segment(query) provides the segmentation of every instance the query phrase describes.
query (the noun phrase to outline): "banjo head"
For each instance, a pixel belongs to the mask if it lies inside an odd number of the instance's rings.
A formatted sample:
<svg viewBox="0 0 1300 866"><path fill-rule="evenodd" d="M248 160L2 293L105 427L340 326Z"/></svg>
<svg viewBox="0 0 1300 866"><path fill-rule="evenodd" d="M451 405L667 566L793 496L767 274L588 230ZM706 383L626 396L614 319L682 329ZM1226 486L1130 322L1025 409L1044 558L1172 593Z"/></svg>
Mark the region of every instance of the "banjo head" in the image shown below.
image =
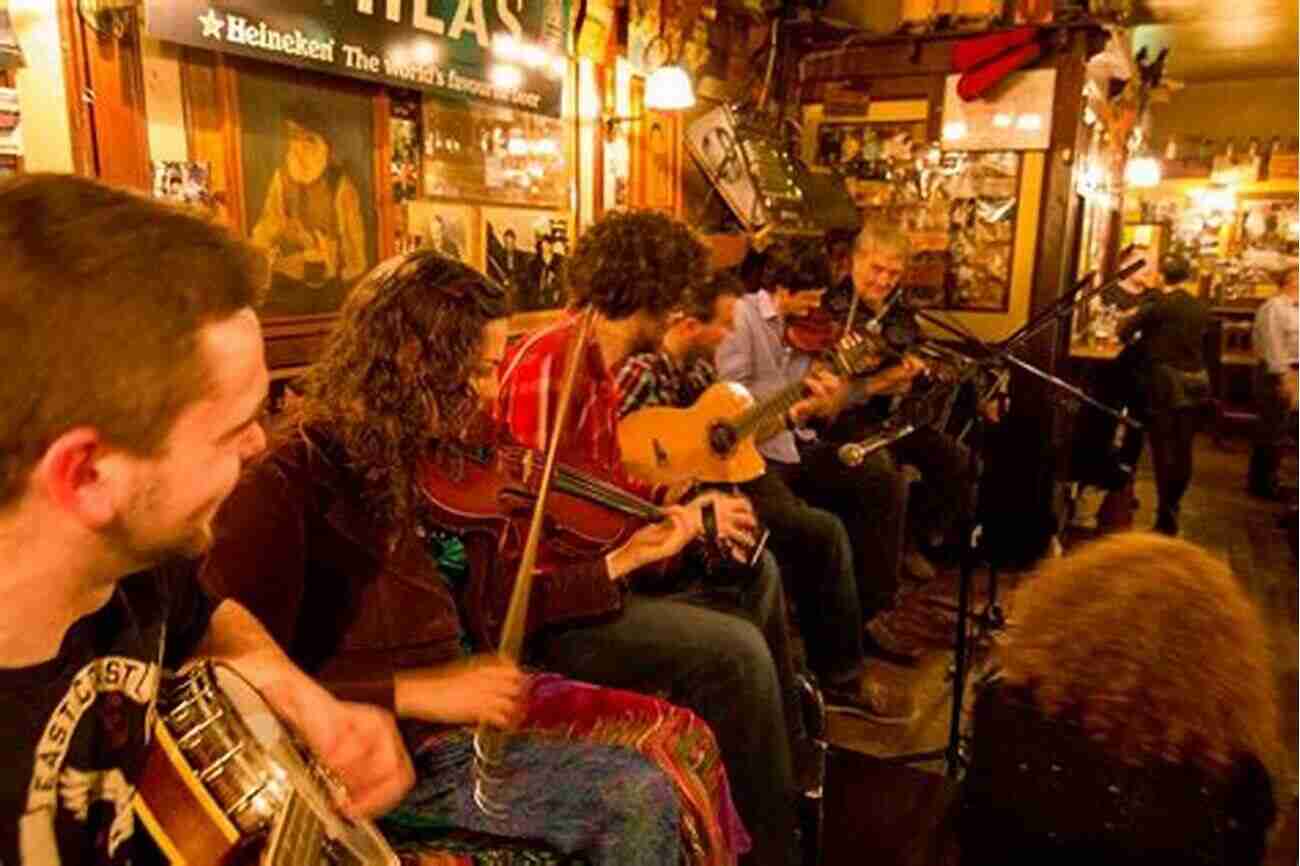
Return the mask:
<svg viewBox="0 0 1300 866"><path fill-rule="evenodd" d="M336 806L345 790L339 781L319 762L248 681L226 664L202 659L163 681L157 703L162 737L168 739L194 782L203 788L215 806L243 839L267 838L262 863L302 863L304 850L312 862L357 866L364 864L397 864L397 858L370 822L348 820Z"/></svg>

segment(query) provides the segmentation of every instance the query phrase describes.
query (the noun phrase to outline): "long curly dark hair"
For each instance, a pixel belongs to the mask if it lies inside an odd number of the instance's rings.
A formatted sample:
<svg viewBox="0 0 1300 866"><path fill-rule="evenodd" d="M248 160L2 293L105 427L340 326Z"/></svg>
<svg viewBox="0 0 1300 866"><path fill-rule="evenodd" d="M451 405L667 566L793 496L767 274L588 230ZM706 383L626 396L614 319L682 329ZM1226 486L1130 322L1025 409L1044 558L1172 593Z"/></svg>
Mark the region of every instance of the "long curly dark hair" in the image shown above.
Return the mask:
<svg viewBox="0 0 1300 866"><path fill-rule="evenodd" d="M708 278L709 252L684 223L656 212L644 211L611 212L596 222L579 238L572 254L566 262L565 277L569 287L571 306L580 308L590 304L600 313L610 319L622 319L644 310L654 314L663 314L690 303L692 288Z"/></svg>
<svg viewBox="0 0 1300 866"><path fill-rule="evenodd" d="M470 376L479 360L485 326L510 312L505 288L472 268L424 248L389 260L373 269L353 290L319 360L304 376L301 398L286 413L287 430L324 429L343 450L350 468L364 485L369 510L391 538L414 522L413 497L415 468L432 438L460 438L477 413L478 401Z"/></svg>

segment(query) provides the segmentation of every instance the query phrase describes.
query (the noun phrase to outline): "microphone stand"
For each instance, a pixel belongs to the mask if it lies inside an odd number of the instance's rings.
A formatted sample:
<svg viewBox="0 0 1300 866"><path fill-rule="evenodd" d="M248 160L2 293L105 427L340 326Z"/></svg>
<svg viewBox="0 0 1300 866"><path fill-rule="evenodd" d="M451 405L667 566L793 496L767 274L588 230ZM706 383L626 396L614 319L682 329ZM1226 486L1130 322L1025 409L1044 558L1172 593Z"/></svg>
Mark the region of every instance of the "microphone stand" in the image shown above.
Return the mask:
<svg viewBox="0 0 1300 866"><path fill-rule="evenodd" d="M1006 621L997 599L997 564L982 544L984 531L976 513L967 518L959 570L956 635L952 668L952 697L947 744L941 748L892 756L882 760L891 764L914 764L943 759L947 776L956 780L966 763L961 733L961 717L971 653L969 633L971 584L981 551L986 553L989 578L988 599L984 611L975 618L986 634L1004 628ZM972 362L991 368L1001 368L997 388L1006 382L1008 365L1030 373L1132 427L1142 429L1140 423L1092 398L1076 387L1011 354L1011 350L1022 344L1049 323L1062 317L1076 306L1141 269L1146 262L1139 260L1118 272L1102 284L1080 294L1088 279L1082 280L1047 309L998 344L990 344L959 324L952 324L932 313L918 309L914 311L919 318L959 338L962 344L979 352L979 357L972 357ZM910 423L884 445L896 441L914 430ZM980 414L977 408L975 422L980 423ZM871 447L864 443L858 443L859 448ZM975 461L975 452L972 448L971 459Z"/></svg>

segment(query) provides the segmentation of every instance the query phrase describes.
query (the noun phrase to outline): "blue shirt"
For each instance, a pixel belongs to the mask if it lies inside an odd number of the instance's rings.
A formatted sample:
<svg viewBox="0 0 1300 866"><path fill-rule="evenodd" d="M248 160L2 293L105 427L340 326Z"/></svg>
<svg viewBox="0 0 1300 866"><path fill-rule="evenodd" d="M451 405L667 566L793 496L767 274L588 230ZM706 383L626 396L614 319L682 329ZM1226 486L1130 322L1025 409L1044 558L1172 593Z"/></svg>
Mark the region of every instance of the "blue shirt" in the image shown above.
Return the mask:
<svg viewBox="0 0 1300 866"><path fill-rule="evenodd" d="M745 296L736 304L731 335L719 345L716 355L716 365L720 379L741 383L760 401L788 385L807 377L814 355L790 347L783 338L784 322L769 292L761 290L756 293ZM785 463L798 463L800 459L793 432L784 431L759 445L759 450L767 459ZM800 435L813 438L813 431L799 430Z"/></svg>

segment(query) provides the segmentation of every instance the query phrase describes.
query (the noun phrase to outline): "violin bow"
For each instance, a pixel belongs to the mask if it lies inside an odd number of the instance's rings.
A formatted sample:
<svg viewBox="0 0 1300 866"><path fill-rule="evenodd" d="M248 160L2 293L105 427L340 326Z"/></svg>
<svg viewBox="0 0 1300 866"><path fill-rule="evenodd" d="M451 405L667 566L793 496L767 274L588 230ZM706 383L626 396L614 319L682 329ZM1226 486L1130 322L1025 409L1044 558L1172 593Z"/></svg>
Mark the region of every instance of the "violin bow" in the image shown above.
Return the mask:
<svg viewBox="0 0 1300 866"><path fill-rule="evenodd" d="M544 465L526 539L502 630L497 653L500 658L517 664L521 660L528 609L547 501L557 463L558 446L566 424L577 374L594 322L594 307L589 306L580 320L576 345L567 360L559 403L547 447ZM505 817L505 809L495 802L489 789L504 781L504 774L500 772L507 736L504 732L485 723L480 723L474 736L475 776L474 801L481 811L492 817Z"/></svg>

